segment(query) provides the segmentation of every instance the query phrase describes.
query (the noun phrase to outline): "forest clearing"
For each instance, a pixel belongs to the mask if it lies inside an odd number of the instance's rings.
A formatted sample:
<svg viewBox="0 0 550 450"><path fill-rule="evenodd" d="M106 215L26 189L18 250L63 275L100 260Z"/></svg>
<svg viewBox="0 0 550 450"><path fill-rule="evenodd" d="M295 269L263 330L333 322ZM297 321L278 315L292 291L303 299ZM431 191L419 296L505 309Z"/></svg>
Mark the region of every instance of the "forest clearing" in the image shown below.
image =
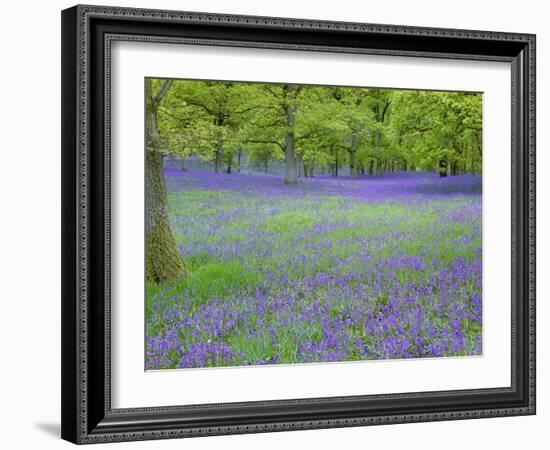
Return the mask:
<svg viewBox="0 0 550 450"><path fill-rule="evenodd" d="M258 364L473 355L481 353L481 183L478 175L441 178L432 174L398 175L381 179L341 180L314 178L295 187L284 186L276 176L219 175L203 173L184 173L173 170L166 173L171 224L179 250L189 267L189 275L176 283L149 284L147 294L147 369Z"/></svg>
<svg viewBox="0 0 550 450"><path fill-rule="evenodd" d="M468 356L482 354L482 209L481 94L221 82L147 79L146 204L146 370L157 369Z"/></svg>

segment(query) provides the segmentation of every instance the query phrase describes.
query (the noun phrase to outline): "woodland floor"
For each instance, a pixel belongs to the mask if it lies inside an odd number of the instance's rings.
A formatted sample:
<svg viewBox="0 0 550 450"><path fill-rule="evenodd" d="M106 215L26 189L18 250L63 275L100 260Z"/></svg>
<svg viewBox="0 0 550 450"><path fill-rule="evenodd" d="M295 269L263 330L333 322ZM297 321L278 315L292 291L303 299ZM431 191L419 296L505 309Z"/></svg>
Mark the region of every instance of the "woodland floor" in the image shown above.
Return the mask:
<svg viewBox="0 0 550 450"><path fill-rule="evenodd" d="M302 179L297 186L284 186L281 176L197 173L165 170L172 230L189 270L189 276L174 283L146 286L146 368L151 369L295 363L479 355L482 350L482 281L481 176L471 175L441 178L433 174L399 173L377 178L364 177L355 180L325 177Z"/></svg>

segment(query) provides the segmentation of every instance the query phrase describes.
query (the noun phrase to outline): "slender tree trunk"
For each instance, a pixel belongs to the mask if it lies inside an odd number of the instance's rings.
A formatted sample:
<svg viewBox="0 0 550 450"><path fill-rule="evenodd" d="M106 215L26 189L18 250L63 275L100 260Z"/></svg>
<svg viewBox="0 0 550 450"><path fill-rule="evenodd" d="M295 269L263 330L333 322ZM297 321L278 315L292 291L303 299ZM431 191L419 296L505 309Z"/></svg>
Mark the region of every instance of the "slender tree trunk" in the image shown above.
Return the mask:
<svg viewBox="0 0 550 450"><path fill-rule="evenodd" d="M368 175L371 176L373 175L374 171L374 160L371 159L369 162L368 167Z"/></svg>
<svg viewBox="0 0 550 450"><path fill-rule="evenodd" d="M146 88L148 97L147 114L147 144L145 150L145 224L146 274L147 280L156 283L180 278L187 273L187 267L178 249L170 228L169 223L165 183L163 169L163 154L157 151L159 144L159 136L157 118L158 105L169 89L172 80L166 81L158 93L154 95L151 81L147 80Z"/></svg>
<svg viewBox="0 0 550 450"><path fill-rule="evenodd" d="M358 137L356 132L355 129L352 133L351 138L351 144L349 152L350 156L350 178L356 178L357 176L357 162L356 160L358 144Z"/></svg>
<svg viewBox="0 0 550 450"><path fill-rule="evenodd" d="M187 158L183 158L182 161L181 166L181 170L182 172L186 172L188 171L187 162Z"/></svg>
<svg viewBox="0 0 550 450"><path fill-rule="evenodd" d="M335 167L334 176L337 177L338 177L339 166L340 162L339 161L339 150L340 149L336 148L335 161Z"/></svg>
<svg viewBox="0 0 550 450"><path fill-rule="evenodd" d="M293 102L292 94L295 88L291 85L285 85L286 97L287 98L286 111L287 131L285 137L285 167L284 184L296 184L298 180L296 167L295 144L295 136L294 132L295 122L295 106Z"/></svg>
<svg viewBox="0 0 550 450"><path fill-rule="evenodd" d="M451 176L455 176L458 175L459 172L458 167L458 163L456 162L452 162L450 165L450 172Z"/></svg>
<svg viewBox="0 0 550 450"><path fill-rule="evenodd" d="M240 173L241 167L241 159L242 151L240 147L238 148L237 157L237 172Z"/></svg>
<svg viewBox="0 0 550 450"><path fill-rule="evenodd" d="M232 167L232 163L233 159L232 155L229 155L228 160L227 171L225 171L229 174L231 173Z"/></svg>
<svg viewBox="0 0 550 450"><path fill-rule="evenodd" d="M444 160L440 160L438 164L438 170L440 177L446 177L447 175L447 162Z"/></svg>
<svg viewBox="0 0 550 450"><path fill-rule="evenodd" d="M305 166L304 162L303 157L302 155L297 155L296 160L297 158L297 176L300 177L307 177L307 174L305 170Z"/></svg>
<svg viewBox="0 0 550 450"><path fill-rule="evenodd" d="M221 166L223 161L224 146L223 145L223 140L220 136L218 139L216 150L215 152L214 169L214 173L218 174L221 170Z"/></svg>
<svg viewBox="0 0 550 450"><path fill-rule="evenodd" d="M383 173L383 166L381 163L381 151L382 133L380 129L377 129L375 133L375 153L378 161L377 168L377 175L382 177Z"/></svg>
<svg viewBox="0 0 550 450"><path fill-rule="evenodd" d="M355 178L357 177L356 160L356 151L351 151L349 152L350 164L350 178L354 179Z"/></svg>

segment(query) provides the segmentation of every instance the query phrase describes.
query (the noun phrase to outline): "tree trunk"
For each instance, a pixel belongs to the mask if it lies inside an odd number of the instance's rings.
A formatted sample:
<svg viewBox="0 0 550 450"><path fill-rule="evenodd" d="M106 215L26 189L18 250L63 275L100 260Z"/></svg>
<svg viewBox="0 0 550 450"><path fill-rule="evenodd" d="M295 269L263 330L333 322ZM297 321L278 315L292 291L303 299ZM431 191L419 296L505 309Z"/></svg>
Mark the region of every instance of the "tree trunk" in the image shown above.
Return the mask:
<svg viewBox="0 0 550 450"><path fill-rule="evenodd" d="M374 171L374 160L371 159L369 162L368 167L368 175L371 176L373 175Z"/></svg>
<svg viewBox="0 0 550 450"><path fill-rule="evenodd" d="M451 176L455 176L458 175L458 166L457 162L452 162L450 165L450 172Z"/></svg>
<svg viewBox="0 0 550 450"><path fill-rule="evenodd" d="M447 175L447 162L444 160L440 160L438 166L438 170L440 177L446 177Z"/></svg>
<svg viewBox="0 0 550 450"><path fill-rule="evenodd" d="M339 150L340 149L336 148L335 161L335 165L334 176L337 177L338 177L339 163Z"/></svg>
<svg viewBox="0 0 550 450"><path fill-rule="evenodd" d="M241 165L241 159L242 151L240 147L238 148L237 157L237 172L240 173Z"/></svg>
<svg viewBox="0 0 550 450"><path fill-rule="evenodd" d="M303 157L302 155L299 155L296 157L297 161L297 176L300 177L307 177L307 175L304 162Z"/></svg>
<svg viewBox="0 0 550 450"><path fill-rule="evenodd" d="M350 156L350 178L356 178L357 176L357 164L356 159L358 144L358 137L356 131L353 131L351 137L351 144L349 152Z"/></svg>
<svg viewBox="0 0 550 450"><path fill-rule="evenodd" d="M148 97L147 114L147 145L145 149L145 231L146 263L146 280L156 283L180 278L187 273L187 267L178 249L170 228L169 223L163 167L163 155L156 150L159 145L159 136L157 118L158 105L167 92L171 84L171 80L166 81L158 93L154 96L151 81L147 80L146 88Z"/></svg>
<svg viewBox="0 0 550 450"><path fill-rule="evenodd" d="M188 170L187 163L187 159L185 158L182 159L181 167L181 171L183 172L187 172Z"/></svg>
<svg viewBox="0 0 550 450"><path fill-rule="evenodd" d="M163 171L163 156L158 152L150 150L146 152L145 189L145 212L146 218L145 222L146 240L146 276L148 280L156 283L179 278L185 275L187 271L184 261L178 249L170 228L166 200L166 195Z"/></svg>
<svg viewBox="0 0 550 450"><path fill-rule="evenodd" d="M380 163L381 159L381 151L382 133L380 129L377 129L375 135L375 151L378 162L377 167L377 175L382 177L383 173L383 165Z"/></svg>
<svg viewBox="0 0 550 450"><path fill-rule="evenodd" d="M349 152L350 164L350 178L354 179L357 177L356 162L356 153L355 151L351 151Z"/></svg>
<svg viewBox="0 0 550 450"><path fill-rule="evenodd" d="M296 184L297 180L296 161L294 151L294 132L287 132L285 139L285 173L284 180L285 184Z"/></svg>
<svg viewBox="0 0 550 450"><path fill-rule="evenodd" d="M216 174L220 173L221 167L223 160L223 154L224 150L223 143L223 139L220 137L218 140L216 149L215 154L214 167L214 171Z"/></svg>
<svg viewBox="0 0 550 450"><path fill-rule="evenodd" d="M285 137L285 165L284 184L296 184L298 180L297 175L297 168L295 152L295 136L294 132L295 124L295 106L293 102L292 94L295 88L293 85L286 85L284 86L287 103L285 107L286 111L286 115L287 129Z"/></svg>

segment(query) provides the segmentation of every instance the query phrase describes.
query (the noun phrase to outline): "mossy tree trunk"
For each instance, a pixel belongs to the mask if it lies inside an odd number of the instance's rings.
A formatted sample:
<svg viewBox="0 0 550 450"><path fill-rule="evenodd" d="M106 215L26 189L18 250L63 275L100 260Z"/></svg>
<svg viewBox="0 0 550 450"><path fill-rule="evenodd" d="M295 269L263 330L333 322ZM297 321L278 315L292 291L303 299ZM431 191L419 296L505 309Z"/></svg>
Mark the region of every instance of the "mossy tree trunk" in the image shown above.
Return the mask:
<svg viewBox="0 0 550 450"><path fill-rule="evenodd" d="M146 262L146 279L155 283L177 279L185 275L187 271L186 265L179 251L169 225L166 191L163 169L163 154L160 150L158 123L158 106L167 93L171 84L171 80L165 81L158 91L154 92L151 80L146 80L147 98L147 144L145 150L145 228Z"/></svg>

